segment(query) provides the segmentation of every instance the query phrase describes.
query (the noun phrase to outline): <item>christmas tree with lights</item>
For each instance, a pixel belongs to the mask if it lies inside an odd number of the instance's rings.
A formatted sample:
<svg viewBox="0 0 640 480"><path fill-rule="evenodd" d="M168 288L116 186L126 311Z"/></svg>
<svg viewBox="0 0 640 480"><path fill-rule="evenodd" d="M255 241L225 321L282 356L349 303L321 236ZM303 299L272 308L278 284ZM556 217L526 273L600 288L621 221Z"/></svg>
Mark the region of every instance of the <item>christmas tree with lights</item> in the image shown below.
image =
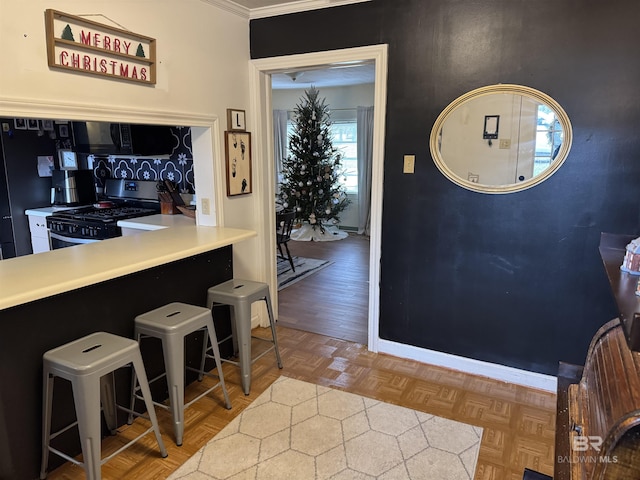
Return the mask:
<svg viewBox="0 0 640 480"><path fill-rule="evenodd" d="M285 210L293 210L296 214L297 223L308 224L313 228L325 232L324 226L330 222L334 224L339 221L338 215L350 202L339 179L344 173L341 167L341 154L332 142L330 128L330 113L324 99L318 99L319 91L312 86L301 99L294 109L295 119L294 131L289 137L289 156L283 160L282 174L283 178L280 187L279 199Z"/></svg>

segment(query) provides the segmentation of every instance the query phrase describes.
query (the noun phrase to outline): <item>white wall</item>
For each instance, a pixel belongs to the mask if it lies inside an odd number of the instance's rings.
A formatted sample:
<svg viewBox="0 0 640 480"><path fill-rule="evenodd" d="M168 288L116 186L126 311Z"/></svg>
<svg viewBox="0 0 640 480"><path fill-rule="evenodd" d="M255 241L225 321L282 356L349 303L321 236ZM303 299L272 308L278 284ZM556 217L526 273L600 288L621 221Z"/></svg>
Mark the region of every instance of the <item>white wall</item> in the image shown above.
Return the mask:
<svg viewBox="0 0 640 480"><path fill-rule="evenodd" d="M325 88L319 89L319 97L324 98L330 110L335 109L355 108L358 106L370 106L374 104L374 84ZM273 90L272 95L273 108L281 110L293 110L303 96L306 89L310 88L310 85L304 88L296 89L287 89ZM340 227L357 228L359 223L358 214L358 197L354 194L349 194L348 196L352 203L340 214Z"/></svg>
<svg viewBox="0 0 640 480"><path fill-rule="evenodd" d="M246 109L248 126L251 116L248 106L248 77L249 43L248 18L242 11L221 8L199 0L118 0L100 1L70 0L32 0L26 1L0 0L0 43L4 51L0 58L0 116L161 123L197 126L193 129L194 161L198 199L210 198L213 210L211 215L204 215L198 203L198 223L206 225L219 224L234 227L256 229L255 207L257 195L227 198L222 177L224 149L223 133L226 128L226 108ZM155 38L157 43L157 85L149 86L49 68L47 64L44 13L48 7L73 15L97 14L86 18ZM235 249L234 262L236 274L260 280L261 272L256 270L256 249L259 238L245 241Z"/></svg>

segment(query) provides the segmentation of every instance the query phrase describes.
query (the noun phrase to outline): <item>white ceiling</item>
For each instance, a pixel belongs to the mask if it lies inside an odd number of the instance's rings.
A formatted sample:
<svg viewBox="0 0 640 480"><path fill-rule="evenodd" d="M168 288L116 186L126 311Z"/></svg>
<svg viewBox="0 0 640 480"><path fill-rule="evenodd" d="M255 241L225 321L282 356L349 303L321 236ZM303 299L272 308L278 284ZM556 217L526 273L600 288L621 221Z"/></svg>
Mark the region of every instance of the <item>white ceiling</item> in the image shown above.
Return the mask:
<svg viewBox="0 0 640 480"><path fill-rule="evenodd" d="M355 65L346 65L323 68L319 69L317 68L305 70L288 71L284 73L272 74L272 88L277 90L280 89L294 89L307 88L314 86L318 88L356 85L365 84L372 84L375 80L375 65L371 63L364 63ZM257 0L243 0L246 1L259 1Z"/></svg>

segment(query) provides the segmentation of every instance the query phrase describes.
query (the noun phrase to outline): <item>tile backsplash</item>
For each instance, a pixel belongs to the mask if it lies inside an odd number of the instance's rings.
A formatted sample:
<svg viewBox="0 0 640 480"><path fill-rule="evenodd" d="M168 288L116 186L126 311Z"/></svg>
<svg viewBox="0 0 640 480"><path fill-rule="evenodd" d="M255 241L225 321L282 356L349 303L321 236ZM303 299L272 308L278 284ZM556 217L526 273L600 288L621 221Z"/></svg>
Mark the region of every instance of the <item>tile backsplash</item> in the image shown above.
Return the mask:
<svg viewBox="0 0 640 480"><path fill-rule="evenodd" d="M195 194L195 189L191 135L191 127L172 127L171 132L175 139L175 145L171 154L155 156L103 155L89 155L87 158L88 164L93 167L98 193L102 192L106 179L111 178L159 181L167 179L177 184L180 192L184 194Z"/></svg>

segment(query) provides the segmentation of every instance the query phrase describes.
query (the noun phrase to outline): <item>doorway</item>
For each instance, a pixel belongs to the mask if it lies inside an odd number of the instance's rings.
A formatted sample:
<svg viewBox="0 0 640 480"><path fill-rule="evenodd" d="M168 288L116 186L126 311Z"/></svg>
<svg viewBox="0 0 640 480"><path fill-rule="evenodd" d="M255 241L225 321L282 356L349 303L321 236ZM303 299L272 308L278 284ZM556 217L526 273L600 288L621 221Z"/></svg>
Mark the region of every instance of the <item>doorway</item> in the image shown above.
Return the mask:
<svg viewBox="0 0 640 480"><path fill-rule="evenodd" d="M259 171L261 197L258 208L266 237L261 254L264 261L266 275L272 292L277 292L275 229L275 212L273 205L275 194L275 171L273 150L272 98L271 93L271 75L295 69L301 70L364 62L375 64L374 121L374 137L372 166L371 217L369 260L368 328L367 341L369 350L376 352L378 348L379 291L383 168L385 128L387 60L387 45L373 46L262 59L250 61L250 83L251 105L255 112L256 152L263 160Z"/></svg>
<svg viewBox="0 0 640 480"><path fill-rule="evenodd" d="M296 109L307 102L307 93L312 88L318 92L317 103L327 107L332 146L340 151L340 174L337 179L349 202L338 214L340 220L337 225L327 224L324 232L307 230L308 225L293 231L292 241L286 243L293 257L278 255L278 321L280 325L366 345L368 328L368 299L369 231L365 221L369 218L367 206L370 196L370 179L366 179L370 163L362 160L371 154L372 134L372 111L374 102L375 64L356 62L347 65L291 71L271 74L274 136L275 189L281 195L279 186L284 182L292 186L285 176L290 137L301 129L300 122L306 123L306 118L296 118ZM281 196L275 210L295 208ZM288 175L297 175L299 170L289 168Z"/></svg>

